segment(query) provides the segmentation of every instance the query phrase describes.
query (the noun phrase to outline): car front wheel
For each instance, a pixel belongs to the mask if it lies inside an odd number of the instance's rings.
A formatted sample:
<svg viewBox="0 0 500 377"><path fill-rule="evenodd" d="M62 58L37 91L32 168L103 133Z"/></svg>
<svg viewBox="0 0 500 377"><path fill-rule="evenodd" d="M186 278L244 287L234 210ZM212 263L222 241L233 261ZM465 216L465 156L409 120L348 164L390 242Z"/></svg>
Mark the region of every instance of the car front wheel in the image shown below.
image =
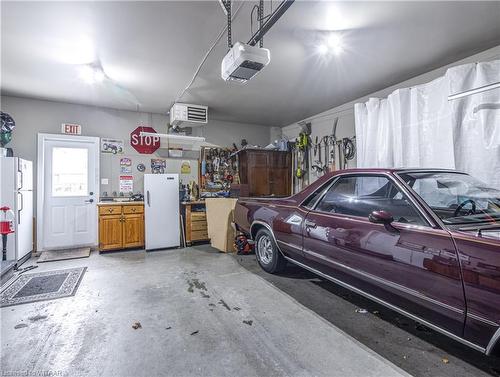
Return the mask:
<svg viewBox="0 0 500 377"><path fill-rule="evenodd" d="M262 229L257 232L255 240L257 261L264 270L270 273L276 273L281 271L285 268L286 264L286 260L278 249L278 248L270 232L266 229Z"/></svg>

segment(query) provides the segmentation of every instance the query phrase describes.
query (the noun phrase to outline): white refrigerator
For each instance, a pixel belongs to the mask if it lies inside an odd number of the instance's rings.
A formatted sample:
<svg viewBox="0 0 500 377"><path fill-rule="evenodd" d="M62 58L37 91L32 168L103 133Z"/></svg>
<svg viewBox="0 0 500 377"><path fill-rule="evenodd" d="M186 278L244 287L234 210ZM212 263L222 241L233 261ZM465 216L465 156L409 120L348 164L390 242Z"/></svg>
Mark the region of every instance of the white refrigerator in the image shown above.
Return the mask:
<svg viewBox="0 0 500 377"><path fill-rule="evenodd" d="M16 157L0 157L0 206L7 206L15 213L15 233L8 235L7 250L7 260L15 260L21 263L28 258L33 249L33 171L32 162Z"/></svg>
<svg viewBox="0 0 500 377"><path fill-rule="evenodd" d="M150 250L176 247L180 246L179 195L179 174L144 174L145 220L145 246L146 250Z"/></svg>

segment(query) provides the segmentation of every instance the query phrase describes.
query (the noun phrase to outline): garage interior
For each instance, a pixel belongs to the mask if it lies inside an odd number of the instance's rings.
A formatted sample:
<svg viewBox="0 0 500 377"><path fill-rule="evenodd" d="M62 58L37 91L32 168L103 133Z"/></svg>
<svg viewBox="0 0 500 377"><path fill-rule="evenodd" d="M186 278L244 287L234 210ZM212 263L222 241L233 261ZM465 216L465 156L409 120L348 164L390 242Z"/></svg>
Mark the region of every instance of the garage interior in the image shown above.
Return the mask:
<svg viewBox="0 0 500 377"><path fill-rule="evenodd" d="M1 290L1 375L106 376L500 376L500 16L500 1L392 2L260 0L211 0L203 1L31 2L1 1L0 233L2 237ZM348 179L357 179L355 196L331 199L336 190L349 191ZM438 210L443 189L451 190L456 201ZM344 221L343 226L325 225L326 219ZM337 274L326 270L330 263L343 270ZM387 207L372 203L383 196ZM313 237L324 227L323 239ZM361 275L360 286L350 278Z"/></svg>

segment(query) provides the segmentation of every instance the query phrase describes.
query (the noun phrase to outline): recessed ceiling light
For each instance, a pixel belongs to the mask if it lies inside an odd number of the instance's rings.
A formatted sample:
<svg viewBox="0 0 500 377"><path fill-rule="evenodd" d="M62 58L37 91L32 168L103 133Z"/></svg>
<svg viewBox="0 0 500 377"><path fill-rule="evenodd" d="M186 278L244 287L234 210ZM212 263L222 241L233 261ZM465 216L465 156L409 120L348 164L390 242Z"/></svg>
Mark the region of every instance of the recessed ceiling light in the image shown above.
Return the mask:
<svg viewBox="0 0 500 377"><path fill-rule="evenodd" d="M101 67L89 65L84 65L79 68L79 75L82 80L88 84L100 83L104 80L106 76Z"/></svg>
<svg viewBox="0 0 500 377"><path fill-rule="evenodd" d="M317 48L318 53L322 55L326 54L328 51L328 46L324 44L320 44Z"/></svg>
<svg viewBox="0 0 500 377"><path fill-rule="evenodd" d="M339 35L335 34L328 36L327 43L328 45L331 50L334 54L338 54L342 52L343 50L343 44L342 37Z"/></svg>

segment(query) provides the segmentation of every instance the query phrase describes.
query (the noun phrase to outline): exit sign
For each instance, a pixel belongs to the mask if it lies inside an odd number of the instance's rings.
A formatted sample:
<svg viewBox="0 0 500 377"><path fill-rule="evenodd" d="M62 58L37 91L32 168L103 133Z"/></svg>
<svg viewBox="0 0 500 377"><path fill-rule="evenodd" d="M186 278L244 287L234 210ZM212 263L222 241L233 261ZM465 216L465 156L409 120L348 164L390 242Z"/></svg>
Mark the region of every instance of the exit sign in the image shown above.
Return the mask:
<svg viewBox="0 0 500 377"><path fill-rule="evenodd" d="M75 124L63 123L62 126L62 132L63 134L76 135L80 135L81 133L81 125Z"/></svg>

